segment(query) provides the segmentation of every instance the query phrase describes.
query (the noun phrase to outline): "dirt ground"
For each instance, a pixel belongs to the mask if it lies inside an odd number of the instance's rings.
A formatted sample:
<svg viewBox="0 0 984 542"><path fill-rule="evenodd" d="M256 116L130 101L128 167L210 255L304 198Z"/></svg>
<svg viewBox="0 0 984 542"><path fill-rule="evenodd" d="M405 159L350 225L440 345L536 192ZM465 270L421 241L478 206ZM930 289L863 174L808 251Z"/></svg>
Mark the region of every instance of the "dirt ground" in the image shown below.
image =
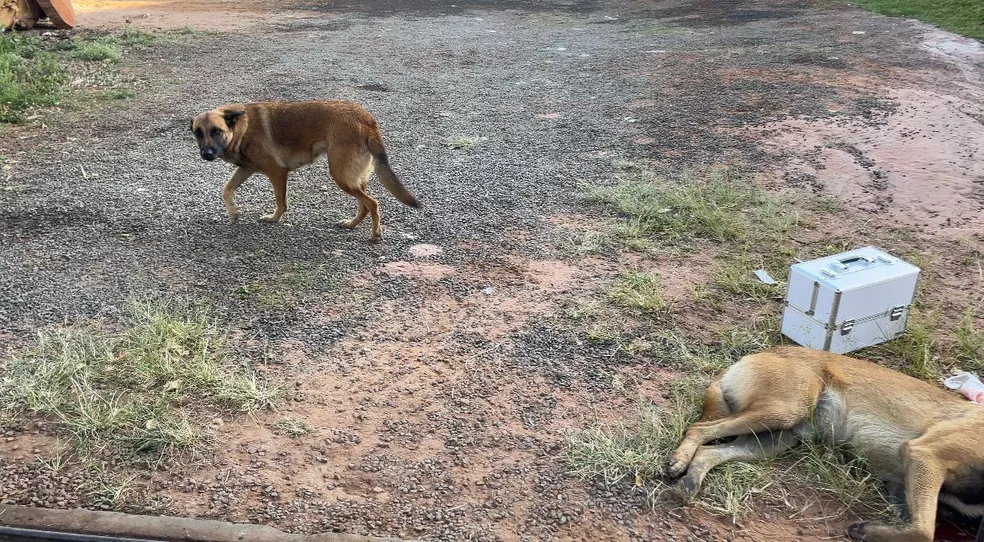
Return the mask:
<svg viewBox="0 0 984 542"><path fill-rule="evenodd" d="M616 389L615 380L630 376L643 394L657 400L671 370L589 340L565 314L581 300L593 297L627 265L659 271L684 293L706 278L697 265L673 256L642 260L613 252L586 257L570 249L572 231L592 228L599 218L577 197L583 185L611 179L614 160L651 159L680 170L724 163L752 168L776 186L834 197L841 207L819 226L820 237L862 236L866 241L928 256L926 297L959 310L980 299L981 230L984 225L984 46L915 22L892 19L825 2L516 0L295 2L78 0L75 7L83 27L212 30L165 43L126 61L125 70L149 89L114 107L63 116L4 134L0 146L20 190L0 191L0 354L31 344L39 327L115 314L130 295L205 297L219 307L262 371L291 382L296 391L283 411L223 421L213 465L161 471L140 478L163 513L265 523L291 531L341 531L437 540L837 540L852 517L831 519L815 508L796 517L768 508L740 525L690 509L649 508L641 491L576 480L565 472L562 430L613 423L634 412L634 399ZM345 97L362 101L378 117L394 168L426 207L419 213L402 206L373 183L382 203L384 244L370 246L366 227L344 233L331 226L355 207L331 182L323 165L298 171L290 184L291 208L279 226L255 222L273 204L269 184L257 176L241 189L242 223L228 226L218 195L229 168L200 160L187 126L191 115L227 101ZM56 446L42 429L7 433L0 441L0 469L44 480L33 489L0 485L0 498L46 506L90 505L71 477L46 475L34 462ZM314 433L296 439L276 434L269 425L285 416L304 420ZM724 327L742 323L743 309L721 320L690 318L695 326ZM451 149L444 142L455 135L482 138L473 148Z"/></svg>

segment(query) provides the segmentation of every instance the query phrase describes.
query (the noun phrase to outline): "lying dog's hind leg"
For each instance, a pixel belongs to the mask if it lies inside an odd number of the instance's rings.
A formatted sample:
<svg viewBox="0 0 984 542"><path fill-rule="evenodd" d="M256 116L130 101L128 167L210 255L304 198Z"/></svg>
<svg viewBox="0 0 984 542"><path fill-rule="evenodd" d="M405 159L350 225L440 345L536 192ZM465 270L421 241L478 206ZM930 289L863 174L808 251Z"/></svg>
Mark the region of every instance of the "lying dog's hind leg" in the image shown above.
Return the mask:
<svg viewBox="0 0 984 542"><path fill-rule="evenodd" d="M745 410L720 419L696 422L689 428L683 441L670 457L666 472L671 476L678 476L685 471L698 448L712 441L728 437L771 431L777 432L791 429L803 421L807 414L801 406L794 401L784 402L771 398L747 406Z"/></svg>
<svg viewBox="0 0 984 542"><path fill-rule="evenodd" d="M766 432L740 436L734 440L725 444L701 446L697 450L689 466L685 476L678 482L677 488L684 496L689 497L697 494L707 473L714 468L722 464L733 461L746 461L770 459L797 444L798 438L790 431L781 431L774 433Z"/></svg>
<svg viewBox="0 0 984 542"><path fill-rule="evenodd" d="M708 422L726 417L732 413L724 397L719 379L712 382L707 389L703 401L701 416L698 422ZM667 466L667 471L670 476L675 478L683 474L686 470L692 457L692 452L696 450L694 447L689 456L685 456L681 448L683 443L671 457L676 458Z"/></svg>

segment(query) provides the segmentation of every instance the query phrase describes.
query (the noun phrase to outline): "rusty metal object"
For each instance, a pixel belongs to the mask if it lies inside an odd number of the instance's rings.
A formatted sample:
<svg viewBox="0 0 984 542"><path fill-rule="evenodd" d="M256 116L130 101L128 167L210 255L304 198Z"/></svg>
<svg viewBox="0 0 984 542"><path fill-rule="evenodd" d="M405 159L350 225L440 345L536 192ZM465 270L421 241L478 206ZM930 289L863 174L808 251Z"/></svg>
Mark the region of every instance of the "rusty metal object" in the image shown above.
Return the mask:
<svg viewBox="0 0 984 542"><path fill-rule="evenodd" d="M4 32L12 28L23 29L31 29L42 16L42 11L36 0L0 0L0 27Z"/></svg>
<svg viewBox="0 0 984 542"><path fill-rule="evenodd" d="M77 23L73 6L71 0L36 0L41 8L55 26L62 29L69 29L75 27Z"/></svg>

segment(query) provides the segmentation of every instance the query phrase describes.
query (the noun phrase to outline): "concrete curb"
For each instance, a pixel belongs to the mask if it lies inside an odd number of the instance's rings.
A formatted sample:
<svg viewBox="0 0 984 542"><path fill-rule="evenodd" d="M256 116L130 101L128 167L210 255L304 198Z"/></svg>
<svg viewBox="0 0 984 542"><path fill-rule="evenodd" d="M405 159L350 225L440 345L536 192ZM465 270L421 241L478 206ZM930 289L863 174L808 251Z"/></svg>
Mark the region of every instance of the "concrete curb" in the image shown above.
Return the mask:
<svg viewBox="0 0 984 542"><path fill-rule="evenodd" d="M80 534L141 538L172 542L411 542L396 539L334 533L303 535L286 533L265 525L237 524L212 520L158 516L144 516L79 509L67 510L37 508L16 505L0 505L0 525L17 528L56 531Z"/></svg>

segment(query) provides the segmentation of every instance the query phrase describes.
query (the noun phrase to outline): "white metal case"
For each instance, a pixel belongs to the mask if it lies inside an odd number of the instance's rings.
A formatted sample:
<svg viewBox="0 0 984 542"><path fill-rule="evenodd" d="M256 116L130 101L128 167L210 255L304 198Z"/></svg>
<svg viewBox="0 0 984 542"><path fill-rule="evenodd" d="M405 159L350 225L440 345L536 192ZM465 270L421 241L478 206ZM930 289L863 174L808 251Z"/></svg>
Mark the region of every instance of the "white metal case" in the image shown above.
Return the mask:
<svg viewBox="0 0 984 542"><path fill-rule="evenodd" d="M838 353L845 353L893 339L903 333L914 296L920 269L873 247L865 247L836 255L796 264L791 267L781 328L783 334L802 346Z"/></svg>

